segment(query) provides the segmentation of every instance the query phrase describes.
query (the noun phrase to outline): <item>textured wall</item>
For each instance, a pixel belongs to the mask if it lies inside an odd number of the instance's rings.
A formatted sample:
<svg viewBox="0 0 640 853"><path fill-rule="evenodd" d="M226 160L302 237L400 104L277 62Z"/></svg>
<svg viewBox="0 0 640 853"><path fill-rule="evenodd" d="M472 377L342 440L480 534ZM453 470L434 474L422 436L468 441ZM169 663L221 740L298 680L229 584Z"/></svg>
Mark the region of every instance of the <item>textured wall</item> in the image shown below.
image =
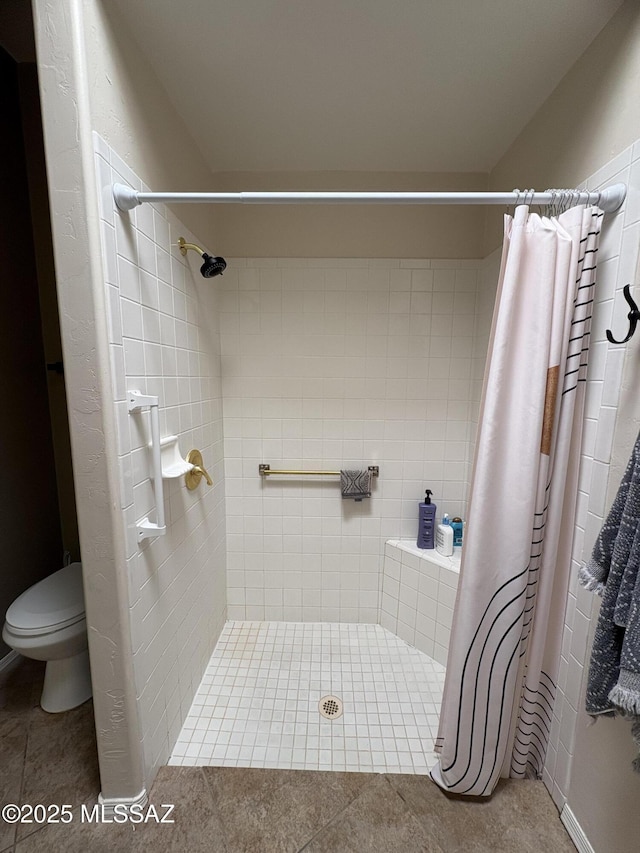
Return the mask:
<svg viewBox="0 0 640 853"><path fill-rule="evenodd" d="M488 188L493 191L530 187L573 187L624 151L640 136L640 112L637 107L640 88L640 7L636 0L627 0L566 75L490 173ZM501 212L498 207L487 211L484 253L492 251L502 241ZM588 181L588 189L596 189L595 185Z"/></svg>
<svg viewBox="0 0 640 853"><path fill-rule="evenodd" d="M102 794L106 798L137 798L150 780L145 780L133 681L129 623L125 606L128 599L123 527L116 496L118 488L115 416L111 402L104 282L101 261L88 89L85 68L83 2L76 0L63 4L35 0L33 7L38 56L40 87L59 304L83 572Z"/></svg>
<svg viewBox="0 0 640 853"><path fill-rule="evenodd" d="M91 126L122 158L139 177L157 191L204 191L212 187L211 173L183 121L121 19L115 4L101 0L83 0L84 30L87 70L90 87ZM213 236L216 213L214 207L203 205L181 205L175 210L182 221L206 243L208 234Z"/></svg>

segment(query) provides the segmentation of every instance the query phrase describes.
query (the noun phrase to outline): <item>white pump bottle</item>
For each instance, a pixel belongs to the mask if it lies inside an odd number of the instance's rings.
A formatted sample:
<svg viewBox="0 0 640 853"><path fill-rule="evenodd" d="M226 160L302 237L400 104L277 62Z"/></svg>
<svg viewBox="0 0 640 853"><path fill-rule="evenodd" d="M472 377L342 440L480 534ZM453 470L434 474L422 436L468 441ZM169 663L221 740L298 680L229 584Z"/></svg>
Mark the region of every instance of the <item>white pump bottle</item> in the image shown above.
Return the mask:
<svg viewBox="0 0 640 853"><path fill-rule="evenodd" d="M448 514L444 514L441 523L437 525L435 535L436 551L443 556L452 556L454 552L453 539L453 530L450 523Z"/></svg>

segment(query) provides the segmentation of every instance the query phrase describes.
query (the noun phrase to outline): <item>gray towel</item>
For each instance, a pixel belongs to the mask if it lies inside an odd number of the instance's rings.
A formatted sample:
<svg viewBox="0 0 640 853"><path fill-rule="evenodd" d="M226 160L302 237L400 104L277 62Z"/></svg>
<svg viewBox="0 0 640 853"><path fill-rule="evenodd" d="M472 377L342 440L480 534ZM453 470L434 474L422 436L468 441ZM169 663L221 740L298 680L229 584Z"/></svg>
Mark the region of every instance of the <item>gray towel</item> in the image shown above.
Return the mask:
<svg viewBox="0 0 640 853"><path fill-rule="evenodd" d="M371 494L371 476L368 469L360 470L341 470L340 474L341 478L341 493L343 499L353 499L357 502L362 501L363 498L370 498Z"/></svg>
<svg viewBox="0 0 640 853"><path fill-rule="evenodd" d="M586 709L589 714L621 715L633 719L632 734L636 745L640 748L640 440L639 434L616 497L594 547L591 558L580 570L579 580L582 585L603 597L592 649L586 696ZM640 755L633 764L635 770L640 773Z"/></svg>

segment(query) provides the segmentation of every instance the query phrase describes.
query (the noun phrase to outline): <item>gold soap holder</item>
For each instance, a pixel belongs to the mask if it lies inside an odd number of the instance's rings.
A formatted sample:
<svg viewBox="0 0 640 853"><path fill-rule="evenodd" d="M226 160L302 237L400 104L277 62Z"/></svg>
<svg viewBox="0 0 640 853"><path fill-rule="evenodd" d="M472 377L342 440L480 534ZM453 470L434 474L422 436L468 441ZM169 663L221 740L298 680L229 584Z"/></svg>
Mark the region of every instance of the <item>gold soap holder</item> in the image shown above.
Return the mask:
<svg viewBox="0 0 640 853"><path fill-rule="evenodd" d="M192 467L185 475L185 482L187 489L192 490L196 489L200 484L202 478L204 477L209 486L213 485L211 478L204 467L202 455L198 449L191 449L186 456L186 460Z"/></svg>

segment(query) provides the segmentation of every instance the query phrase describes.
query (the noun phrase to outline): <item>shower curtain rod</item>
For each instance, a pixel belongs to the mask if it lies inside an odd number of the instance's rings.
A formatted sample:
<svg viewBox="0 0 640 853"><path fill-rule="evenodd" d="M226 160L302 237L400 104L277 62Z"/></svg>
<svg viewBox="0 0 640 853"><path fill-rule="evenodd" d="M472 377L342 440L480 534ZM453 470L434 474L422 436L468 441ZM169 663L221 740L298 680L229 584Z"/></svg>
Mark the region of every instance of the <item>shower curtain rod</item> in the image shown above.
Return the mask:
<svg viewBox="0 0 640 853"><path fill-rule="evenodd" d="M257 204L422 204L496 204L513 205L521 203L544 205L559 203L571 205L586 204L598 205L605 213L615 212L622 204L626 196L627 188L625 184L619 183L594 192L565 189L548 190L543 192L531 190L504 192L238 192L220 193L138 192L127 186L117 183L113 187L113 193L117 206L124 212L146 202L177 203L234 203Z"/></svg>

